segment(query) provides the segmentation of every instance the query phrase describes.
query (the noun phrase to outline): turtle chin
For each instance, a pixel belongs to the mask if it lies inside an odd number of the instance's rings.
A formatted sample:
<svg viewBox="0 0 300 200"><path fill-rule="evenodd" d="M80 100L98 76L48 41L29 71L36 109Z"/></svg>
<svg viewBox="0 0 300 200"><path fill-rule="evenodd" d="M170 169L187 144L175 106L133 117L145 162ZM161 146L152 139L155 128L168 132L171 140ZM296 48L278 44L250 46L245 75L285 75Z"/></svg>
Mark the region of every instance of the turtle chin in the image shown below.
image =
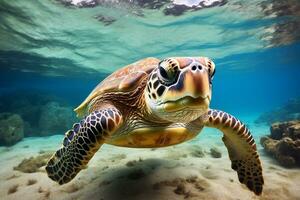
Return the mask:
<svg viewBox="0 0 300 200"><path fill-rule="evenodd" d="M186 123L195 120L208 111L210 102L210 96L208 95L204 97L202 97L194 98L190 96L187 96L179 99L175 101L168 101L163 103L157 107L159 111L159 115L165 119L169 121L180 123Z"/></svg>

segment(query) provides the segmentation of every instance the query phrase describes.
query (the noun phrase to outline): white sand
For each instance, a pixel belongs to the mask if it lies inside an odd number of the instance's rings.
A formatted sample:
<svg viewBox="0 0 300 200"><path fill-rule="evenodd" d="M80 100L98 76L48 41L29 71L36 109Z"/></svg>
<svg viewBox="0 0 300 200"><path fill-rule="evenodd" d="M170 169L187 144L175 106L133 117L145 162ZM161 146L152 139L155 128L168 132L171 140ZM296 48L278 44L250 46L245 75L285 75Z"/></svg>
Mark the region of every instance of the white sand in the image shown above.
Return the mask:
<svg viewBox="0 0 300 200"><path fill-rule="evenodd" d="M172 147L156 149L134 149L117 147L105 145L99 150L89 164L87 169L82 171L74 180L65 185L61 186L49 179L43 168L38 173L25 173L14 171L13 167L17 165L25 158L38 155L40 150L49 151L55 151L60 145L62 136L56 136L40 138L27 138L11 148L0 147L0 154L1 166L0 171L0 199L95 199L99 200L130 199L156 200L183 199L236 199L246 200L254 199L285 200L300 199L300 168L288 169L279 166L275 161L264 154L257 138L256 140L263 164L265 183L262 196L258 197L251 192L243 185L239 183L236 172L231 169L231 164L226 150L221 140L221 134L212 129L205 129L195 140ZM209 153L209 149L214 146L218 147L222 152L222 158L212 158ZM257 127L250 123L250 128L255 135L268 132L268 127ZM196 157L191 154L195 151L202 148L206 155L202 158ZM184 194L175 194L176 187L184 187ZM8 194L9 189L16 185L18 186L16 192ZM29 179L37 180L35 184L27 185ZM135 161L132 166L127 166L128 161ZM193 181L185 181L191 177L195 177Z"/></svg>

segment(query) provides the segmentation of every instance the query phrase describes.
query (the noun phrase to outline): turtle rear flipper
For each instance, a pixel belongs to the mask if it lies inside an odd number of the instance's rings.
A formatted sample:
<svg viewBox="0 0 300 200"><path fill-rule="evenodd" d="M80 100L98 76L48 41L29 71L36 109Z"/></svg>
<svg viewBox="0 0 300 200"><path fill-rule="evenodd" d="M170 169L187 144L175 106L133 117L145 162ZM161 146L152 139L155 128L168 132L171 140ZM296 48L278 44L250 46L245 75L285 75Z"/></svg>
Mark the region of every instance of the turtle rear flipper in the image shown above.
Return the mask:
<svg viewBox="0 0 300 200"><path fill-rule="evenodd" d="M210 110L208 113L208 118L205 125L216 128L220 129L224 134L222 139L224 143L228 150L229 156L232 162L231 166L238 174L239 181L244 184L252 191L257 195L260 195L262 192L264 182L262 172L262 168L261 164L254 140L250 132L243 123L238 120L234 117L224 112L215 110Z"/></svg>
<svg viewBox="0 0 300 200"><path fill-rule="evenodd" d="M95 153L101 146L104 142L106 138L113 134L115 130L119 127L122 122L122 118L120 113L117 109L113 107L94 112L89 115L83 120L80 123L74 124L73 129L68 131L65 136L63 142L63 146L51 157L46 166L46 170L49 177L60 184L64 184L70 181L78 174L80 170L84 168Z"/></svg>

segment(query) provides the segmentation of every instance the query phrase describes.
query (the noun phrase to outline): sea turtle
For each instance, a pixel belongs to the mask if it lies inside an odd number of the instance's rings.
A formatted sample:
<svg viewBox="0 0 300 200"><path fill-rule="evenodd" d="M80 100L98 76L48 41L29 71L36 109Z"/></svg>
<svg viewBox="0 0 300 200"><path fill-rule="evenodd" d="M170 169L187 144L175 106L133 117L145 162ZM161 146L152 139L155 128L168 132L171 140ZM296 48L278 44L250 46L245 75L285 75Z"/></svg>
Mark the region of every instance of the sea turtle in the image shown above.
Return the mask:
<svg viewBox="0 0 300 200"><path fill-rule="evenodd" d="M222 139L228 151L232 163L231 168L237 171L239 181L244 184L257 195L262 194L263 182L262 169L261 164L254 140L249 131L243 123L231 115L222 111L209 109L211 98L212 81L215 71L215 63L207 57L172 57L161 60L154 58L146 58L118 70L109 76L97 86L85 100L74 110L78 116L83 118L79 123L75 123L72 129L66 132L62 146L50 159L47 164L46 169L49 177L60 184L69 182L84 168L96 152L104 143L124 147L146 148L163 147L178 144L191 139L198 135L204 126L217 128L222 131L224 135Z"/></svg>

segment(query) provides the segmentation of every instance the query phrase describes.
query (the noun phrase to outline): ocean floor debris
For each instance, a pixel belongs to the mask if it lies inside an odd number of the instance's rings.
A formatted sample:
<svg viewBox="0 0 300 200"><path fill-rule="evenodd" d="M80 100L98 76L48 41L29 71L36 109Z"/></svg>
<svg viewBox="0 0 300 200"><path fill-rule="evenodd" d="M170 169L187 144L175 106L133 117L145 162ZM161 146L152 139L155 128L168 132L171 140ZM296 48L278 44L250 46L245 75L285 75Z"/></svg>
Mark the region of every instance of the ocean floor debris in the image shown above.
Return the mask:
<svg viewBox="0 0 300 200"><path fill-rule="evenodd" d="M152 185L154 190L159 190L166 186L176 188L172 191L176 194L179 195L183 195L185 199L188 198L193 197L197 197L196 192L200 192L205 190L209 185L206 181L201 179L196 176L189 176L191 177L183 178L177 178L170 180L166 180L158 182Z"/></svg>
<svg viewBox="0 0 300 200"><path fill-rule="evenodd" d="M51 194L50 190L46 189L44 189L41 187L38 188L38 193L44 193L44 197L47 199L50 195Z"/></svg>
<svg viewBox="0 0 300 200"><path fill-rule="evenodd" d="M42 154L41 154L35 157L26 158L22 160L22 161L19 165L14 167L13 169L16 170L26 173L33 173L38 172L41 167L46 165L47 162L51 156L52 156L53 152L47 152Z"/></svg>
<svg viewBox="0 0 300 200"><path fill-rule="evenodd" d="M33 185L37 183L37 180L35 179L29 179L27 182L28 187L29 185Z"/></svg>
<svg viewBox="0 0 300 200"><path fill-rule="evenodd" d="M14 185L9 188L7 193L8 195L14 193L18 191L19 184L18 186L18 184L16 184Z"/></svg>

